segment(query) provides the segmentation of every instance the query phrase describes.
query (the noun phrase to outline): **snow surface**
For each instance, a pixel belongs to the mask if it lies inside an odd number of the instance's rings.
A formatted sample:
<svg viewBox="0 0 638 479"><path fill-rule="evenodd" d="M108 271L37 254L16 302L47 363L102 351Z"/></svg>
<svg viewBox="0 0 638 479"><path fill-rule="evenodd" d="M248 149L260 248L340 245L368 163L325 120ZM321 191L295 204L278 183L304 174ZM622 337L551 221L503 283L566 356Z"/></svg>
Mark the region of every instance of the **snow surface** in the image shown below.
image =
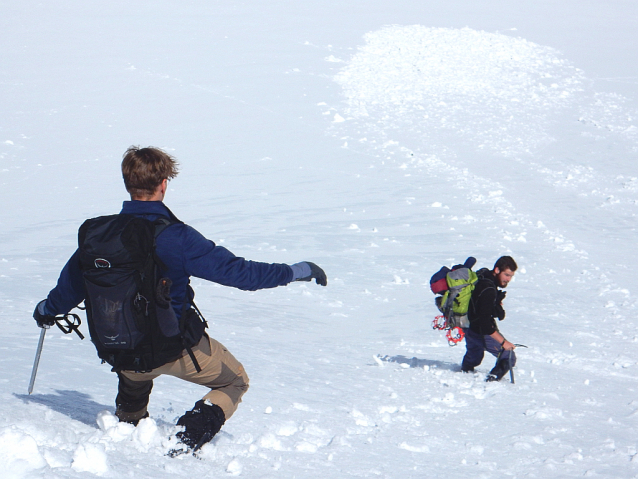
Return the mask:
<svg viewBox="0 0 638 479"><path fill-rule="evenodd" d="M208 477L451 477L638 477L637 304L636 214L638 209L637 7L634 1L552 0L530 2L482 1L243 1L25 1L1 4L0 148L2 215L0 219L0 300L1 304L0 453L4 478L134 477L139 478ZM157 379L150 403L151 417L134 428L113 418L116 377L97 358L90 342L49 330L33 395L26 393L39 333L30 316L35 304L46 295L75 246L77 227L85 218L117 212L126 196L119 172L120 156L130 144L163 146L182 162L182 174L171 183L167 203L177 215L211 239L250 259L278 262L315 261L329 273L328 288L304 283L250 294L193 279L199 305L210 321L211 333L243 361L252 383L241 407L199 456L166 457L175 420L205 393L202 388L170 378ZM430 325L436 311L427 283L432 272L473 255L486 267L502 254L513 254L520 267L506 298L507 317L501 328L507 339L530 347L519 349L515 384L483 382L494 360L487 358L474 376L458 373L464 346L451 347Z"/></svg>

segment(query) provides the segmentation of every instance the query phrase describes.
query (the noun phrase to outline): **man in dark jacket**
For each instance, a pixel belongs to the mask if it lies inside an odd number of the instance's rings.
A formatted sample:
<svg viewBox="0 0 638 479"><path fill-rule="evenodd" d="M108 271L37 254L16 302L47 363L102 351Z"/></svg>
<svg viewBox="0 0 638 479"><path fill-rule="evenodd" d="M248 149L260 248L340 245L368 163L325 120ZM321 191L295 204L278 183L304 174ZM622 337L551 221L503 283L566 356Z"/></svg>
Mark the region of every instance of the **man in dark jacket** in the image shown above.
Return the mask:
<svg viewBox="0 0 638 479"><path fill-rule="evenodd" d="M498 381L514 366L516 359L514 351L515 346L502 335L498 329L495 319L504 320L505 312L502 305L506 293L498 288L506 288L513 277L517 268L516 262L509 256L503 256L497 260L492 271L484 268L477 272L479 279L472 294L469 307L468 316L470 327L464 329L466 344L466 352L462 364L462 372L473 372L475 367L481 364L486 350L499 359L496 364L490 372L486 381Z"/></svg>
<svg viewBox="0 0 638 479"><path fill-rule="evenodd" d="M121 420L135 424L148 415L147 408L154 379L163 373L211 388L209 392L178 420L177 424L185 428L177 435L189 449L197 449L210 440L235 411L248 387L248 378L243 367L223 345L208 336L201 327L200 338L195 338L195 344L177 358L149 371L117 370L119 381L115 415ZM173 222L158 235L156 241L156 254L166 267L166 275L172 282L171 290L172 306L178 322L182 313L187 320L200 320L191 311L191 304L183 305L195 296L189 284L192 276L245 290L255 290L280 286L296 281L314 281L323 286L327 286L327 278L323 270L313 263L303 262L291 265L254 262L236 256L224 247L218 246L191 227L181 222ZM132 201L125 201L121 213L145 218L153 221L159 218L176 219L163 203L168 181L177 175L177 162L163 151L152 147L144 148L131 147L125 153L122 164L124 182ZM86 299L86 293L78 249L62 270L56 287L37 306L33 314L39 327L47 327L54 324L56 314L65 314ZM179 331L179 324L161 326Z"/></svg>

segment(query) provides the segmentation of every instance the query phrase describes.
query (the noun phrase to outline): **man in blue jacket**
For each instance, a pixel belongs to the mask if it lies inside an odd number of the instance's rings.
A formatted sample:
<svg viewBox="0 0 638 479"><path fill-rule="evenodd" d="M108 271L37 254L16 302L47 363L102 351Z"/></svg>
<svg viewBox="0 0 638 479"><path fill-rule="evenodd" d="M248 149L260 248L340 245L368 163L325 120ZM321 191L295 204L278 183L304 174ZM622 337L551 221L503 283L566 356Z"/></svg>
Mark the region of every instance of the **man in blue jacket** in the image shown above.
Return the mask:
<svg viewBox="0 0 638 479"><path fill-rule="evenodd" d="M147 408L154 378L167 374L210 388L209 392L178 420L177 424L185 428L177 435L188 448L197 449L210 440L235 411L248 387L248 378L243 367L225 347L204 332L200 332L201 338L196 338L193 347L183 351L177 358L149 371L117 370L119 381L115 415L121 420L135 424L148 415ZM314 263L304 262L291 265L254 262L236 256L224 247L218 246L191 227L181 222L172 222L156 239L156 254L166 267L165 275L171 280L171 304L178 322L183 312L188 320L200 320L194 315L186 315L192 305L183 303L195 295L189 284L192 276L249 291L286 285L293 281L314 281L323 286L327 285L326 273ZM124 202L121 214L130 214L154 221L159 218L176 219L163 202L169 180L178 175L177 162L161 149L131 147L125 152L122 164L123 180L132 200ZM55 323L55 315L66 314L87 298L78 249L69 260L61 272L57 285L35 309L34 317L39 327L47 327ZM178 324L166 326L179 331Z"/></svg>

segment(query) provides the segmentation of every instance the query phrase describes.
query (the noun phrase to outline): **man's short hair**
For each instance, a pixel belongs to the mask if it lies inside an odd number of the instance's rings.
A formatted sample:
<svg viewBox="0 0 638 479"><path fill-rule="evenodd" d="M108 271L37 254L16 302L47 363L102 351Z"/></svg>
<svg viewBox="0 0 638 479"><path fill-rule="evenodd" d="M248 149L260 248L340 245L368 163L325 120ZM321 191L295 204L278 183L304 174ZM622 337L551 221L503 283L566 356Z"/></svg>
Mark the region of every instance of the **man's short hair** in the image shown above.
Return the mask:
<svg viewBox="0 0 638 479"><path fill-rule="evenodd" d="M131 146L125 152L121 166L125 187L132 197L147 197L152 196L164 179L171 179L177 176L178 172L178 164L175 159L165 152L158 148L152 147L141 148L136 146Z"/></svg>
<svg viewBox="0 0 638 479"><path fill-rule="evenodd" d="M517 270L517 265L514 259L510 256L501 256L496 262L493 269L495 270L497 268L501 271L508 269L514 272Z"/></svg>

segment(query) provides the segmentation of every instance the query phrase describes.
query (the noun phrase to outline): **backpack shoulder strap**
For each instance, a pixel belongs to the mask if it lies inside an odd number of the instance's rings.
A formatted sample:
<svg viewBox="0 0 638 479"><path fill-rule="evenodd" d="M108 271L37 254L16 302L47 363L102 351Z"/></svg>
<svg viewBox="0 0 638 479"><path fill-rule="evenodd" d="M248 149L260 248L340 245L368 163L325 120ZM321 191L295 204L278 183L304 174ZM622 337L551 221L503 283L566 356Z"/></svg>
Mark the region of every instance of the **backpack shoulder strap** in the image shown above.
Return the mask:
<svg viewBox="0 0 638 479"><path fill-rule="evenodd" d="M155 230L154 233L155 240L169 225L175 224L168 219L166 218L159 218L153 222Z"/></svg>
<svg viewBox="0 0 638 479"><path fill-rule="evenodd" d="M169 214L169 218L163 217L159 217L153 222L155 227L155 239L169 226L176 224L183 224L183 222L176 217L168 207L166 207Z"/></svg>

